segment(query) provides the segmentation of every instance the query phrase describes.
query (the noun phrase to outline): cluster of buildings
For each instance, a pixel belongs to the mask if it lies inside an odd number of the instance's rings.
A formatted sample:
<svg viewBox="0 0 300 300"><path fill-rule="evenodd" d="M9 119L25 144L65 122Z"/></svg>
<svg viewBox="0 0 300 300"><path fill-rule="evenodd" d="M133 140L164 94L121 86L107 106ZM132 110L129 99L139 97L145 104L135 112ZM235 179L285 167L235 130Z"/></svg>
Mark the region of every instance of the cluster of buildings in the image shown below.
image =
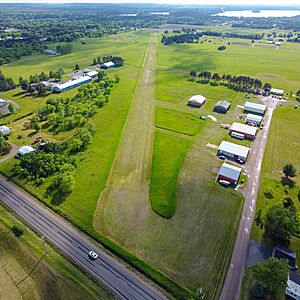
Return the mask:
<svg viewBox="0 0 300 300"><path fill-rule="evenodd" d="M83 71L79 71L77 76L73 76L72 80L66 81L68 82L58 83L47 81L42 82L45 87L50 87L53 91L57 93L61 93L80 86L86 84L90 82L92 82L93 79L97 77L98 71L95 70L85 69ZM99 66L100 69L107 69L114 68L115 64L112 62L108 62L100 65ZM48 54L56 55L57 54L51 53Z"/></svg>
<svg viewBox="0 0 300 300"><path fill-rule="evenodd" d="M258 129L257 127L262 126L262 122L266 109L266 105L254 102L246 101L244 105L244 112L246 115L244 123L234 122L231 126L226 124L226 128L230 129L230 136L237 139L242 140L246 139L251 140L255 139ZM222 141L218 148L218 157L222 159L228 159L236 162L243 165L247 160L250 151L249 147L226 141ZM221 167L217 176L216 180L225 185L237 185L242 169L238 167L225 162ZM188 99L188 106L201 108L206 103L206 97L199 95L194 95ZM231 103L225 100L219 100L214 107L214 112L225 114L231 108ZM272 93L284 93L284 91L273 89Z"/></svg>
<svg viewBox="0 0 300 300"><path fill-rule="evenodd" d="M257 126L261 125L263 116L266 110L266 105L248 101L245 102L244 109L244 113L246 113L245 124L241 123L235 122L230 126L230 133L231 137L242 140L244 139L253 140L255 139L257 132ZM228 159L242 164L246 162L250 151L249 147L244 146L226 141L222 141L218 149L218 157L222 159ZM230 185L237 185L242 171L240 167L235 166L225 162L221 167L217 176L216 179L218 181L222 184L227 186ZM215 110L220 110L221 101L216 104ZM227 103L223 103L224 108L228 106Z"/></svg>

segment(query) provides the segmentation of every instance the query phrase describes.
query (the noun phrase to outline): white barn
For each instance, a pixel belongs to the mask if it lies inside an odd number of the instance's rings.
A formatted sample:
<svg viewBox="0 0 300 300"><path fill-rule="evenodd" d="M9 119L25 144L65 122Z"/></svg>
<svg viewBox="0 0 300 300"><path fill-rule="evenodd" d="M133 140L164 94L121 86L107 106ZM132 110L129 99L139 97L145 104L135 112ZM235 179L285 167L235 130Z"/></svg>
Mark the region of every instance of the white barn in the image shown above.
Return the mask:
<svg viewBox="0 0 300 300"><path fill-rule="evenodd" d="M10 135L11 131L11 129L9 127L5 126L0 126L0 132L3 136L7 136Z"/></svg>
<svg viewBox="0 0 300 300"><path fill-rule="evenodd" d="M203 105L206 101L206 97L205 97L201 95L195 95L190 98L189 97L188 104L188 105L196 107L200 107L203 106Z"/></svg>
<svg viewBox="0 0 300 300"><path fill-rule="evenodd" d="M236 144L225 141L222 141L218 149L218 155L223 155L229 158L237 160L240 160L244 162L246 161L250 150L250 148Z"/></svg>
<svg viewBox="0 0 300 300"><path fill-rule="evenodd" d="M263 120L262 116L251 114L247 114L245 121L246 124L255 124L256 126L260 126L261 122L262 124L262 118Z"/></svg>
<svg viewBox="0 0 300 300"><path fill-rule="evenodd" d="M266 110L266 105L257 103L255 102L246 101L245 105L244 106L244 111L247 112L254 114L263 115L265 115L264 114Z"/></svg>
<svg viewBox="0 0 300 300"><path fill-rule="evenodd" d="M272 95L283 96L284 94L284 90L272 88L270 91L270 92Z"/></svg>

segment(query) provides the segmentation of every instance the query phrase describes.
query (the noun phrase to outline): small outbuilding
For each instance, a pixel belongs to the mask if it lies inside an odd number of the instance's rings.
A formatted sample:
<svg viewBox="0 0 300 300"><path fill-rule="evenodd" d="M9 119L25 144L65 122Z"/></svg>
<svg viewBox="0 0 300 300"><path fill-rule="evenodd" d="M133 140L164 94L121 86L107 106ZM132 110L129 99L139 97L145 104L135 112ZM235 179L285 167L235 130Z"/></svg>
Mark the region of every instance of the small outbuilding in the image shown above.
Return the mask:
<svg viewBox="0 0 300 300"><path fill-rule="evenodd" d="M222 113L225 114L229 109L231 105L231 103L225 100L221 100L219 101L218 101L214 107L214 111L218 113Z"/></svg>
<svg viewBox="0 0 300 300"><path fill-rule="evenodd" d="M266 110L266 105L257 103L255 102L246 101L245 105L244 106L244 112L249 113L261 115L265 115L264 114Z"/></svg>
<svg viewBox="0 0 300 300"><path fill-rule="evenodd" d="M217 181L223 181L231 183L229 184L237 185L242 169L238 167L231 165L227 163L223 163L223 164L221 167L217 176Z"/></svg>
<svg viewBox="0 0 300 300"><path fill-rule="evenodd" d="M290 299L294 299L299 300L300 298L300 275L295 272L290 272L290 274L288 278L287 285L286 290L285 288L285 293Z"/></svg>
<svg viewBox="0 0 300 300"><path fill-rule="evenodd" d="M218 156L224 156L233 159L243 162L244 162L247 160L250 149L250 148L236 144L230 142L224 141L222 141L218 149Z"/></svg>
<svg viewBox="0 0 300 300"><path fill-rule="evenodd" d="M19 150L18 152L20 156L23 156L27 154L35 151L36 150L32 147L27 145L26 146L22 146Z"/></svg>
<svg viewBox="0 0 300 300"><path fill-rule="evenodd" d="M86 76L88 76L92 78L95 78L97 76L98 72L96 71L91 71L87 73L86 72Z"/></svg>
<svg viewBox="0 0 300 300"><path fill-rule="evenodd" d="M10 135L11 131L11 129L9 127L5 126L0 126L0 132L3 136L7 136Z"/></svg>
<svg viewBox="0 0 300 300"><path fill-rule="evenodd" d="M202 107L206 101L206 97L205 97L201 95L195 95L190 98L189 97L188 104L189 105L195 107Z"/></svg>
<svg viewBox="0 0 300 300"><path fill-rule="evenodd" d="M55 51L50 49L46 49L45 51L44 49L44 53L50 55L59 55L59 53Z"/></svg>
<svg viewBox="0 0 300 300"><path fill-rule="evenodd" d="M8 104L6 100L2 99L0 99L0 107L2 107Z"/></svg>
<svg viewBox="0 0 300 300"><path fill-rule="evenodd" d="M283 96L284 94L284 90L272 88L270 91L270 94L279 96Z"/></svg>
<svg viewBox="0 0 300 300"><path fill-rule="evenodd" d="M235 122L234 122L231 127L230 130L231 136L233 132L234 133L242 134L246 139L250 139L254 140L256 136L257 130L257 128L255 127L244 124L239 123Z"/></svg>
<svg viewBox="0 0 300 300"><path fill-rule="evenodd" d="M108 69L116 67L115 66L115 62L114 64L111 60L110 62L107 62L100 65L100 68L103 69Z"/></svg>
<svg viewBox="0 0 300 300"><path fill-rule="evenodd" d="M298 268L297 264L296 263L296 252L292 251L285 247L278 245L273 250L273 256L278 259L284 259L288 260L288 263L290 270L297 270Z"/></svg>
<svg viewBox="0 0 300 300"><path fill-rule="evenodd" d="M260 126L261 122L262 124L262 118L263 120L262 116L251 114L247 114L245 121L246 124L255 124L256 126Z"/></svg>

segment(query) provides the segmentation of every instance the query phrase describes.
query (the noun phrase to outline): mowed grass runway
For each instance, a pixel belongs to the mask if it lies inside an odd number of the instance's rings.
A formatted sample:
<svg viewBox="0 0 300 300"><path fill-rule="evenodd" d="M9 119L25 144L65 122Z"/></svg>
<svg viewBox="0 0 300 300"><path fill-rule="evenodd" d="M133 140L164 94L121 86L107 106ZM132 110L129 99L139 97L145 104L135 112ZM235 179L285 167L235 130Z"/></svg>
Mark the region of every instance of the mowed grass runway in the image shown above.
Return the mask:
<svg viewBox="0 0 300 300"><path fill-rule="evenodd" d="M136 87L143 86L144 91L148 91L144 99L136 97L144 93L137 88L135 103L154 102L158 113L154 125L153 108L149 108L149 103L144 105L142 114L140 106L133 104L121 142L106 188L101 195L95 218L95 228L147 262L165 272L180 283L193 290L202 285L209 298L215 296L222 280L222 272L227 266L227 262L234 240L243 198L238 192L224 189L215 183L213 170L222 164L205 146L207 142L219 143L227 133L220 128L220 124L208 121L208 125L201 129L202 125L198 115L210 113L215 100L209 99L202 110L187 108L183 98L177 103L162 101L153 101L155 85L143 75ZM170 219L166 219L153 212L150 205L150 180L157 188L157 195L165 200L177 198L175 215ZM161 137L155 141L151 177L148 167L152 160L151 151L146 151L149 142L145 142L152 134L155 125L168 129L157 129L156 136ZM231 92L234 103L239 103L243 99L237 92ZM223 120L231 120L236 115L233 108L228 116L219 116ZM156 65L148 65L146 57L145 68L153 69ZM195 134L194 140L184 133ZM185 145L190 143L191 147L186 151ZM179 159L182 154L186 157L183 161ZM150 47L150 51L155 55L155 49ZM167 178L169 183L159 182ZM149 124L145 133L144 124ZM164 204L157 199L158 206ZM160 80L155 83L160 88ZM190 91L186 96L192 95ZM180 141L180 147L176 144Z"/></svg>

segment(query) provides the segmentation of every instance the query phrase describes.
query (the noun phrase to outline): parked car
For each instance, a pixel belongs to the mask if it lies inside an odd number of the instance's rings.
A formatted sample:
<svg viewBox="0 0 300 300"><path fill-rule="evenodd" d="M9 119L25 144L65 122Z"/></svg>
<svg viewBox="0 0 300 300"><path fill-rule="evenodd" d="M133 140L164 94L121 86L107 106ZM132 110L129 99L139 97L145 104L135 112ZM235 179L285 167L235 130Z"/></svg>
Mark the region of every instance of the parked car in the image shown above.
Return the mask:
<svg viewBox="0 0 300 300"><path fill-rule="evenodd" d="M241 164L244 164L246 162L244 160L237 158L239 159L236 159L237 162Z"/></svg>
<svg viewBox="0 0 300 300"><path fill-rule="evenodd" d="M224 155L218 155L219 158L223 160L227 159L226 158Z"/></svg>

